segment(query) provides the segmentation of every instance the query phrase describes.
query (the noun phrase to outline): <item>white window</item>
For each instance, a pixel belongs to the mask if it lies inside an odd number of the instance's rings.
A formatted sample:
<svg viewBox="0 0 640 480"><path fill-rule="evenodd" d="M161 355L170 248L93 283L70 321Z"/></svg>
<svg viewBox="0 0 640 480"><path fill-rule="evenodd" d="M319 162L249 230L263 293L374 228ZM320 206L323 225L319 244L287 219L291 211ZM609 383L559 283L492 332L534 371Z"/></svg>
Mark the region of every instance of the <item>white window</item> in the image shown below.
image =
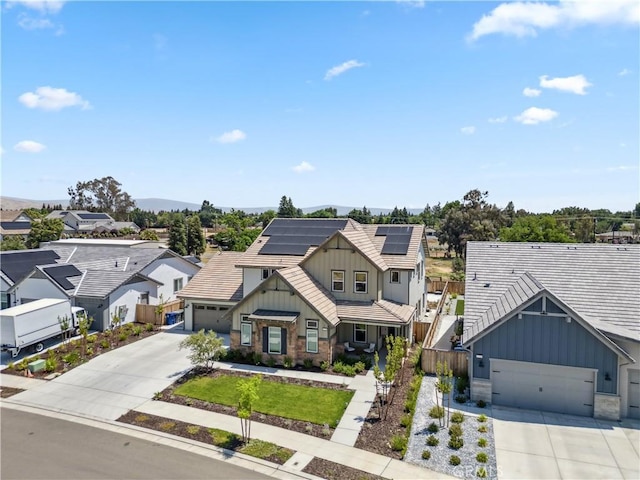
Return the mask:
<svg viewBox="0 0 640 480"><path fill-rule="evenodd" d="M393 283L400 283L400 272L396 270L392 270L390 274L390 282Z"/></svg>
<svg viewBox="0 0 640 480"><path fill-rule="evenodd" d="M306 351L310 353L318 353L318 328L319 324L318 320L307 320L306 323L307 328L306 335Z"/></svg>
<svg viewBox="0 0 640 480"><path fill-rule="evenodd" d="M173 280L173 292L175 293L182 289L183 287L183 278L177 278Z"/></svg>
<svg viewBox="0 0 640 480"><path fill-rule="evenodd" d="M344 292L344 280L345 272L343 271L332 271L332 291L337 292Z"/></svg>
<svg viewBox="0 0 640 480"><path fill-rule="evenodd" d="M9 294L5 293L1 293L1 309L9 308Z"/></svg>
<svg viewBox="0 0 640 480"><path fill-rule="evenodd" d="M241 319L241 345L251 346L252 327L251 323L245 315Z"/></svg>
<svg viewBox="0 0 640 480"><path fill-rule="evenodd" d="M145 292L140 294L139 302L138 303L142 304L146 304L145 305L149 303L149 292Z"/></svg>
<svg viewBox="0 0 640 480"><path fill-rule="evenodd" d="M368 276L367 272L354 272L354 293L367 293L367 276Z"/></svg>
<svg viewBox="0 0 640 480"><path fill-rule="evenodd" d="M268 343L268 353L273 354L281 354L281 342L282 338L281 329L278 327L268 327L269 342Z"/></svg>
<svg viewBox="0 0 640 480"><path fill-rule="evenodd" d="M366 343L367 341L367 330L366 325L362 324L355 324L354 327L354 342L359 343Z"/></svg>

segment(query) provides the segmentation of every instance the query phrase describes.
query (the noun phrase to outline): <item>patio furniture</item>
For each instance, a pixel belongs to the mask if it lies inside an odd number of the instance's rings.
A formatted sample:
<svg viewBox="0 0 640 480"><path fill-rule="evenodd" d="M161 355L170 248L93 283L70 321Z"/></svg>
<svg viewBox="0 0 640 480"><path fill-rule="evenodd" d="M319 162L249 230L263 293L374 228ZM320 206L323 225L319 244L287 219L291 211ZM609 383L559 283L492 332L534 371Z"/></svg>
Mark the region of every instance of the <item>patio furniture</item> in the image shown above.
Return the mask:
<svg viewBox="0 0 640 480"><path fill-rule="evenodd" d="M364 348L364 352L369 353L369 354L374 353L375 349L375 343L370 343L368 348Z"/></svg>
<svg viewBox="0 0 640 480"><path fill-rule="evenodd" d="M344 342L344 347L346 352L351 352L355 351L355 348L350 346L349 343L350 342Z"/></svg>

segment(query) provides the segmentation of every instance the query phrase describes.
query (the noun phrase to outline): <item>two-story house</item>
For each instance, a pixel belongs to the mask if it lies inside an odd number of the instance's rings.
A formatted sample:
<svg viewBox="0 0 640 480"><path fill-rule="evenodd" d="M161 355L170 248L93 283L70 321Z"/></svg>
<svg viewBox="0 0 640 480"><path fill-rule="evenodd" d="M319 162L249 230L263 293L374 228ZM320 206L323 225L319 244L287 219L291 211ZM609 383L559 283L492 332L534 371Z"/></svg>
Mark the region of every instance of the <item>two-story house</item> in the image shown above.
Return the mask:
<svg viewBox="0 0 640 480"><path fill-rule="evenodd" d="M115 221L108 213L95 212L91 212L83 210L55 210L47 215L47 219L59 219L63 221L64 225L63 233L71 236L81 234L87 234L95 232L108 232L120 230L127 227L137 233L141 230L134 222L121 222Z"/></svg>
<svg viewBox="0 0 640 480"><path fill-rule="evenodd" d="M317 362L330 361L345 350L345 343L361 351L373 344L376 349L382 347L385 337L390 334L412 338L413 321L425 313L425 239L423 225L362 225L350 219L274 219L247 251L229 258L223 253L211 259L209 263L178 296L185 299L185 328L197 330L204 324L199 320L211 306L209 327L230 335L231 348L263 353L281 363L286 355L298 364L309 358ZM212 309L224 306L224 311Z"/></svg>

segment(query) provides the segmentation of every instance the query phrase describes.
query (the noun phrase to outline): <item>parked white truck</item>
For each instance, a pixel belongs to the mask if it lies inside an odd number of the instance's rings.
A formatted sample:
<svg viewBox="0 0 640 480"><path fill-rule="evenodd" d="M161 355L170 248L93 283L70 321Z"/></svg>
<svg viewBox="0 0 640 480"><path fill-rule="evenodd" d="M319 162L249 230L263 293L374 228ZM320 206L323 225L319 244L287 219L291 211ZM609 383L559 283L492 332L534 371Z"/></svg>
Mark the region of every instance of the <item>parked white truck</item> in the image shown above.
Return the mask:
<svg viewBox="0 0 640 480"><path fill-rule="evenodd" d="M43 342L63 333L59 319L68 318L68 332L74 332L78 329L79 315L86 315L85 309L77 307L72 307L69 300L55 299L42 299L6 309L0 310L0 339L2 351L9 351L12 357L16 357L22 349L32 346L36 352L42 351L44 347Z"/></svg>

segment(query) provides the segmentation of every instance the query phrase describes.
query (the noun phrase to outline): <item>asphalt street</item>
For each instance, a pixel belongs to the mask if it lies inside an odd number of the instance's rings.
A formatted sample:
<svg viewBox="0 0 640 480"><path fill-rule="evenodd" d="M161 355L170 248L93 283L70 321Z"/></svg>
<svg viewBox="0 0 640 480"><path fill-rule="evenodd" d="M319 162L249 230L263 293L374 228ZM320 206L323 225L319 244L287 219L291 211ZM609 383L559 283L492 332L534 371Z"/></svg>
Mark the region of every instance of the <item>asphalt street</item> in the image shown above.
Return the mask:
<svg viewBox="0 0 640 480"><path fill-rule="evenodd" d="M4 480L17 479L42 480L69 479L95 480L110 479L265 479L272 478L231 464L140 439L54 418L1 408L0 478Z"/></svg>

